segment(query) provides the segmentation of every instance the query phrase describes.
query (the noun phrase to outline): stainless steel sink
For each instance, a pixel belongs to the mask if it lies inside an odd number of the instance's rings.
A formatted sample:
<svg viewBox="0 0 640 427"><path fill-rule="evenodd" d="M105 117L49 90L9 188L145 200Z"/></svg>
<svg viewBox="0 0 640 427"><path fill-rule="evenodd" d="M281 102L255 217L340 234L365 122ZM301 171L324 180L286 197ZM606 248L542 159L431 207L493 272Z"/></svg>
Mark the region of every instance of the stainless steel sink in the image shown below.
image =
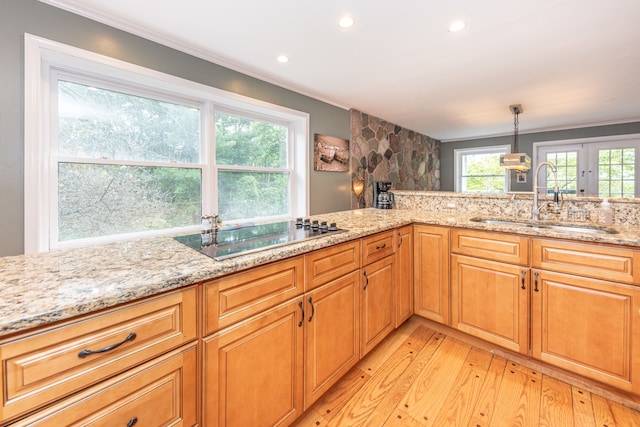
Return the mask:
<svg viewBox="0 0 640 427"><path fill-rule="evenodd" d="M478 217L470 218L470 221L490 224L525 227L532 228L548 229L556 231L560 231L576 233L612 234L617 234L617 231L610 228L584 225L586 226L571 224L573 225L567 225L543 223L529 222L488 218Z"/></svg>

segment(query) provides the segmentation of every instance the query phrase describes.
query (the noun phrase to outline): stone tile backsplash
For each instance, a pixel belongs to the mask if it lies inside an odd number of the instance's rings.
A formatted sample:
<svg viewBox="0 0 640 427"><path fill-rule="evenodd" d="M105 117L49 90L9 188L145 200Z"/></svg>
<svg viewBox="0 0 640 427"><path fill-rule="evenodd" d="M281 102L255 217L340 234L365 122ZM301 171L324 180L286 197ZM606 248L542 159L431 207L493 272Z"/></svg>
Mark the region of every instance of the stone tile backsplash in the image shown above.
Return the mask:
<svg viewBox="0 0 640 427"><path fill-rule="evenodd" d="M486 194L482 195L433 191L398 191L394 189L397 209L417 209L427 211L477 214L481 216L495 216L527 219L531 219L532 203L532 194ZM561 206L560 214L553 214L550 210L543 207L539 219L569 222L580 222L597 223L598 211L602 199L595 197L581 197L579 198L565 198ZM609 199L613 212L613 225L640 225L640 199ZM552 200L541 196L540 202Z"/></svg>

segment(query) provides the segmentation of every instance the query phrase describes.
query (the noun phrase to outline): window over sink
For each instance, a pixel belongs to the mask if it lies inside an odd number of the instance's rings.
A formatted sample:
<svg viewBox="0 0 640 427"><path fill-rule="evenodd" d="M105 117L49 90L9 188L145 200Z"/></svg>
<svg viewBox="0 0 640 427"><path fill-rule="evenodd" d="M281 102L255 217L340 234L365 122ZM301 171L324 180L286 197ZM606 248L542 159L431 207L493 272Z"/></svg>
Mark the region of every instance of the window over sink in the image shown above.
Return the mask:
<svg viewBox="0 0 640 427"><path fill-rule="evenodd" d="M307 180L308 114L234 94L30 35L25 36L25 253L163 234L189 233L199 230L202 214L218 213L224 221L251 221L286 220L307 215Z"/></svg>

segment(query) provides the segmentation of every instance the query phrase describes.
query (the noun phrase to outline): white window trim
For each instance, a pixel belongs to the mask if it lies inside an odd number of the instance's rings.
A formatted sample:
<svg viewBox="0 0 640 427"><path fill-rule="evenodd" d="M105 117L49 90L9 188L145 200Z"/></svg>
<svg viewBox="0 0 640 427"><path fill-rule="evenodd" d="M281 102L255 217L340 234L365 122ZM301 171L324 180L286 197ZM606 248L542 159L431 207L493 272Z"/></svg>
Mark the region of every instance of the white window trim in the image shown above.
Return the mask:
<svg viewBox="0 0 640 427"><path fill-rule="evenodd" d="M593 151L613 145L617 147L636 147L640 139L640 134L626 134L620 135L559 140L538 142L533 143L534 162L533 171L542 159L541 155L549 151L567 151L572 149L577 146L582 146L579 151L578 158L579 166L582 165L584 170L589 171L597 171L597 157ZM594 173L583 176L578 169L578 189L583 188L592 188L597 190L598 186L597 175ZM640 190L640 150L636 154L636 191ZM541 187L546 186L546 174L541 173L539 177L539 184ZM588 156L586 151L582 149L584 145L588 145ZM585 194L585 196L597 197L597 195L589 194Z"/></svg>
<svg viewBox="0 0 640 427"><path fill-rule="evenodd" d="M275 117L292 124L291 154L296 166L291 177L290 194L292 218L307 216L309 211L309 114L190 81L95 53L25 33L25 95L24 118L25 169L24 174L24 236L25 254L50 250L51 202L46 195L55 196L49 189L49 178L53 167L50 152L51 137L50 90L43 77L52 67L80 73L88 68L117 79L135 82L146 88L177 93L184 97L191 97L196 102L204 99L207 103L266 117ZM202 210L207 213L216 208L217 200L213 200L211 188L217 188L211 168L203 172ZM204 111L207 118L203 123L203 141L211 141L214 129L212 108ZM132 235L119 235L113 238L99 239L103 241L117 240L163 234L162 232L145 232ZM202 149L202 160L214 166L215 152L206 145ZM85 243L78 240L77 245Z"/></svg>
<svg viewBox="0 0 640 427"><path fill-rule="evenodd" d="M473 154L502 153L504 152L500 150L505 150L504 153L511 153L511 145L493 145L495 146L475 147L454 149L454 173L455 179L454 188L455 192L462 192L462 159L463 155ZM505 192L509 191L509 175L505 168Z"/></svg>

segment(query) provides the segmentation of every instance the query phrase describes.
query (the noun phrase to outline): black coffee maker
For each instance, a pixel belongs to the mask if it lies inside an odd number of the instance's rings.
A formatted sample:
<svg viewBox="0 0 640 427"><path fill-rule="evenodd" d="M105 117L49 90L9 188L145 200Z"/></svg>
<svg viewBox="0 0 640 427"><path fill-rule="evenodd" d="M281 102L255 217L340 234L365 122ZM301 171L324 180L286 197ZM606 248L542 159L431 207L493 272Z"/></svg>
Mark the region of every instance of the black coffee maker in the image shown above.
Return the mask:
<svg viewBox="0 0 640 427"><path fill-rule="evenodd" d="M381 209L391 209L395 202L394 194L388 190L392 189L391 188L391 182L378 181L374 181L373 186L373 207Z"/></svg>

